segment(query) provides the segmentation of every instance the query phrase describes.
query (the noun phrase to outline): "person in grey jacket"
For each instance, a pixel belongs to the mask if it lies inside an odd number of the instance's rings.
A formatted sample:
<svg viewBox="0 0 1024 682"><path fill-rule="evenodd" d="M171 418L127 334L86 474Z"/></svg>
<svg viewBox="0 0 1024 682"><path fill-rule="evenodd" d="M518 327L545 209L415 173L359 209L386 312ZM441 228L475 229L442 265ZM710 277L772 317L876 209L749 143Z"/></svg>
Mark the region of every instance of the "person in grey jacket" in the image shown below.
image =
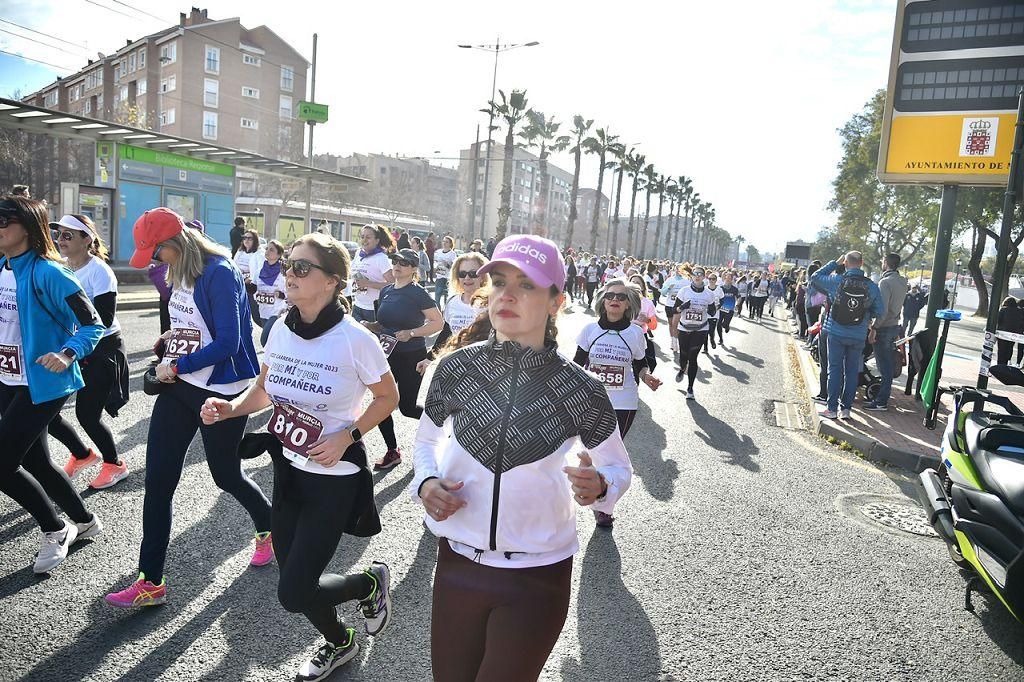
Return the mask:
<svg viewBox="0 0 1024 682"><path fill-rule="evenodd" d="M883 264L883 273L879 282L879 289L884 310L883 314L873 322L872 328L875 337L874 348L877 366L881 376L881 386L874 401L865 406L865 410L880 411L887 410L896 363L896 351L893 343L901 335L900 316L908 291L908 281L898 273L898 268L901 262L901 257L893 252L885 256Z"/></svg>

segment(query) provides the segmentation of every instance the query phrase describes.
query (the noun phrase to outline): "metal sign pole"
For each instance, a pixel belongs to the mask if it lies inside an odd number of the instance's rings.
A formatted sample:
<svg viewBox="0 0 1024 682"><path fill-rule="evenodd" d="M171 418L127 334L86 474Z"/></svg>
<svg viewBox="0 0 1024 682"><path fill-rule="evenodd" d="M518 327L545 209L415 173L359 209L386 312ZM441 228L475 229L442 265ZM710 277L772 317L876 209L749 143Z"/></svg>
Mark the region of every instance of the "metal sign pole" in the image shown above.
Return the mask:
<svg viewBox="0 0 1024 682"><path fill-rule="evenodd" d="M312 181L311 177L306 179L306 202L305 225L304 234L308 231L312 231L311 220ZM313 33L312 67L310 97L310 102L316 102L315 96L317 47L317 34ZM308 158L307 162L310 167L313 167L313 139L315 127L315 120L309 120Z"/></svg>
<svg viewBox="0 0 1024 682"><path fill-rule="evenodd" d="M977 385L979 389L987 388L989 372L995 340L999 310L998 303L1002 296L1002 289L1006 274L1006 261L1009 251L1019 189L1021 169L1021 153L1024 146L1024 88L1018 92L1018 107L1013 147L1011 152L1008 181L1004 197L1002 224L997 249L988 316Z"/></svg>
<svg viewBox="0 0 1024 682"><path fill-rule="evenodd" d="M958 189L957 185L948 184L943 186L940 211L936 235L927 312L926 317L926 329L937 330L939 321L934 314L941 308L945 291L945 281L948 265Z"/></svg>

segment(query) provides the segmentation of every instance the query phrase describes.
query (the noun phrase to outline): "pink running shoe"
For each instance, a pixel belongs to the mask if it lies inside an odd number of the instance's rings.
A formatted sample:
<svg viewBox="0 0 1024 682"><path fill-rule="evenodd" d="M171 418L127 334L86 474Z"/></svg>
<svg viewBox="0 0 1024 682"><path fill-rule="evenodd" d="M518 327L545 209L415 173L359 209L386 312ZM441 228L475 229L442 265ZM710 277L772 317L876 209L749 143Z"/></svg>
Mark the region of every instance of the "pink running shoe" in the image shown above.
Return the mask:
<svg viewBox="0 0 1024 682"><path fill-rule="evenodd" d="M258 567L267 565L273 561L274 557L274 553L271 534L269 531L262 533L256 533L256 547L249 565Z"/></svg>
<svg viewBox="0 0 1024 682"><path fill-rule="evenodd" d="M87 457L83 459L79 459L71 455L68 461L64 468L65 473L70 479L74 479L82 470L100 461L101 458L91 449L89 448Z"/></svg>
<svg viewBox="0 0 1024 682"><path fill-rule="evenodd" d="M126 464L122 460L122 464L112 464L104 462L98 475L89 485L94 489L105 489L111 487L128 476L128 470Z"/></svg>
<svg viewBox="0 0 1024 682"><path fill-rule="evenodd" d="M140 572L138 580L123 591L111 593L105 596L105 601L112 606L123 608L142 607L153 606L165 603L166 595L166 577L158 586L146 580L144 574Z"/></svg>

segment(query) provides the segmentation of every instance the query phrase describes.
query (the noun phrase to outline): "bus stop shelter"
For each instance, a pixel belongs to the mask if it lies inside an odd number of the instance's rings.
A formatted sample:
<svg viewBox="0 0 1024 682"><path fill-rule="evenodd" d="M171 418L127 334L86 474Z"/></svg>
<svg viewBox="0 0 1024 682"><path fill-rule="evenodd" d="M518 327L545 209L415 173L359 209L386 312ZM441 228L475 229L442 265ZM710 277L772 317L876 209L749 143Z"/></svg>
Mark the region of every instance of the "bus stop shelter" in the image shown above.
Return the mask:
<svg viewBox="0 0 1024 682"><path fill-rule="evenodd" d="M211 238L226 244L235 212L234 204L238 191L238 172L267 174L293 180L330 185L342 193L347 185L370 181L365 178L315 168L301 164L198 141L31 105L15 100L0 98L0 129L18 130L41 135L94 143L93 183L61 183L60 210L65 213L85 213L94 220L102 236L111 248L115 262L126 262L133 250L132 226L145 209L167 205L188 219L197 218L203 221ZM305 232L312 228L306 220Z"/></svg>

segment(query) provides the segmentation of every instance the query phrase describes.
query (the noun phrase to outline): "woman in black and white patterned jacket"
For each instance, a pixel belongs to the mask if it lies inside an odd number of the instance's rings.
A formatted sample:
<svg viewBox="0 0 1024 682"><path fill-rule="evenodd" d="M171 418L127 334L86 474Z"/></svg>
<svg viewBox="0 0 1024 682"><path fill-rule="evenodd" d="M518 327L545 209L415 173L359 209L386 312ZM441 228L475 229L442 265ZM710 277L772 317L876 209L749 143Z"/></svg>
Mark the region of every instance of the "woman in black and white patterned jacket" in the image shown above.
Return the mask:
<svg viewBox="0 0 1024 682"><path fill-rule="evenodd" d="M571 593L572 556L579 550L574 503L610 513L631 482L632 469L618 430L615 413L602 383L556 351L553 320L562 304L565 272L556 244L532 235L516 235L502 241L481 273L489 273L493 282L488 311L494 331L488 340L455 351L438 362L428 394L415 445L415 476L409 491L426 507L426 525L440 540L434 587L432 619L432 664L435 680L522 680L537 679L563 627Z"/></svg>

